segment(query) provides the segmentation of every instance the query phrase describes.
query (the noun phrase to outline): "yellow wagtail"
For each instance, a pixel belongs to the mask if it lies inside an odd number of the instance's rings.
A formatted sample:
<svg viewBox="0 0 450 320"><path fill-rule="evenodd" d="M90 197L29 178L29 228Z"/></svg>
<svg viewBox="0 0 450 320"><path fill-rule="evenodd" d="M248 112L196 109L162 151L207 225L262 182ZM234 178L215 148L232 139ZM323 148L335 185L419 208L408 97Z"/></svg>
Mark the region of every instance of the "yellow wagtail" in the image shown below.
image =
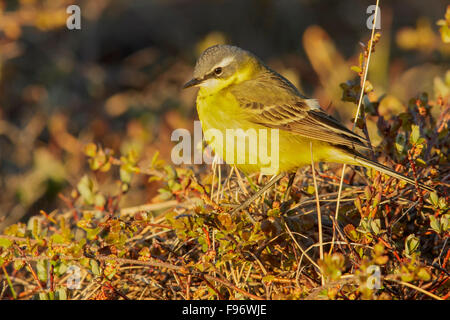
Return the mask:
<svg viewBox="0 0 450 320"><path fill-rule="evenodd" d="M369 159L360 153L359 150L370 149L368 141L347 128L334 118L323 111L316 100L305 97L285 78L269 68L258 58L251 53L235 46L217 45L204 50L196 63L193 79L185 84L183 88L200 87L197 97L197 109L206 140L212 147L214 152L230 163L226 156L227 143L219 143L214 139L218 136L205 133L212 130L225 136L229 129L246 131L251 130L260 136L261 129L278 129L278 146L279 157L275 172L276 176L260 191L238 208L241 209L283 177L285 173L295 172L299 167L311 164L311 147L314 162L332 162L369 167L396 178L415 185L415 181L387 167ZM258 154L251 154L254 149L251 144L242 151L248 160L252 155L257 157L257 161L252 163L236 163L238 168L247 173L261 171L263 166ZM429 191L433 191L431 187L418 183L420 187ZM256 143L262 143L258 138Z"/></svg>

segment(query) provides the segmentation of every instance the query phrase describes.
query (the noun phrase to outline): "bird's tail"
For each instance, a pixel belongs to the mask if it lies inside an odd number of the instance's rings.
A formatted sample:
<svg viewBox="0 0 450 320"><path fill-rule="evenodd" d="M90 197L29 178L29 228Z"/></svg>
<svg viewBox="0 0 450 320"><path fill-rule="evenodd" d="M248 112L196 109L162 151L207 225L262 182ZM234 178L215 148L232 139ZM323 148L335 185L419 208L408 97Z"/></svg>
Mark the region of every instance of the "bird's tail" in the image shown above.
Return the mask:
<svg viewBox="0 0 450 320"><path fill-rule="evenodd" d="M372 168L383 173L393 177L397 179L402 180L410 184L415 185L416 185L416 181L397 172L383 165L376 162L357 155L354 155L354 160L359 164L366 167ZM436 191L434 189L428 186L418 182L418 186L423 189L432 192Z"/></svg>

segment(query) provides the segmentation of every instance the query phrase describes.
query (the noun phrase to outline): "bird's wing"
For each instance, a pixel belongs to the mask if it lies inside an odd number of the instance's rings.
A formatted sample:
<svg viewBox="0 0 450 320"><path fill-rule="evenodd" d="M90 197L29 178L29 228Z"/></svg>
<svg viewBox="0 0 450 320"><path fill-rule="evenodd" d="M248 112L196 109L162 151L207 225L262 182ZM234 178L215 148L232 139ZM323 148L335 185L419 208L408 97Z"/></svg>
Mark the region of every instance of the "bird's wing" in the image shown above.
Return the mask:
<svg viewBox="0 0 450 320"><path fill-rule="evenodd" d="M357 147L369 149L367 140L348 129L337 120L320 109L316 101L302 96L294 86L286 79L272 71L253 79L245 81L231 88L231 92L239 103L241 108L246 110L242 113L248 116L247 120L254 123L270 128L275 128L287 131L309 138L331 143L337 145L343 145L351 147Z"/></svg>

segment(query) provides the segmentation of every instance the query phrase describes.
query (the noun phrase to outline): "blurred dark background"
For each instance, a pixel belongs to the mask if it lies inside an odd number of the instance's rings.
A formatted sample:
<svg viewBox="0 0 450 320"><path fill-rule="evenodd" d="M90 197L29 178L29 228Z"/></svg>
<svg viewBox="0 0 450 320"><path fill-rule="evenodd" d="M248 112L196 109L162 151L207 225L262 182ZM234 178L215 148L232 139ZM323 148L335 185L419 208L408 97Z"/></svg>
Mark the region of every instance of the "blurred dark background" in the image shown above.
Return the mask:
<svg viewBox="0 0 450 320"><path fill-rule="evenodd" d="M250 50L299 87L307 95L318 99L324 108L349 125L355 111L354 104L341 101L342 90L338 84L358 77L349 67L357 65L362 43L367 43L371 31L365 26L369 15L365 10L376 1L262 0L151 0L41 1L33 0L9 1L2 0L0 7L0 229L42 209L49 212L62 205L57 193L70 193L82 175L88 170L83 148L86 143L93 142L112 149L118 154L134 149L145 166L157 150L170 164L171 132L180 127L191 129L195 118L195 90L181 91L182 84L190 78L196 58L205 48L218 43L229 43ZM426 91L432 97L449 95L449 45L442 42L436 22L444 17L447 1L400 0L381 2L381 37L369 69L369 78L379 95L385 95L380 109L387 114L402 111L410 98ZM138 177L132 182L136 186L122 201L122 205L136 205L150 201L157 193L157 184ZM66 8L73 3L79 5L82 13L81 30L68 30L66 26ZM103 183L114 185L113 177L99 173L96 178ZM368 122L373 144L377 143L376 124Z"/></svg>

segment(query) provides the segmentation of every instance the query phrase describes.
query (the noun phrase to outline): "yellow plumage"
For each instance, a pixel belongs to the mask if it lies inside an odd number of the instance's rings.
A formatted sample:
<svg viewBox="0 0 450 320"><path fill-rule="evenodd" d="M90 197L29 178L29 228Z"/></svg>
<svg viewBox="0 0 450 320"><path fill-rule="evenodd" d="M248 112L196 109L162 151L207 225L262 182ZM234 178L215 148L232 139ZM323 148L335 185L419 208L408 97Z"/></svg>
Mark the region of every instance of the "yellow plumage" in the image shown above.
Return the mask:
<svg viewBox="0 0 450 320"><path fill-rule="evenodd" d="M218 148L215 140L208 136L209 129L215 129L222 132L223 137L226 137L226 129L242 129L244 132L250 129L254 129L259 139L259 129L268 129L267 127L249 121L237 102L235 97L229 92L222 95L215 95L203 94L202 89L200 89L197 99L197 110L205 135L205 139L213 149L222 159L226 159L226 143L222 148ZM310 142L313 141L313 149L314 161L318 162L323 161L328 161L332 156L336 161L333 162L350 163L353 161L346 155L340 154L338 150L319 140L309 139L302 136L293 134L287 131L279 130L279 162L278 171L270 174L276 174L280 172L291 172L300 167L307 165L311 163L310 149ZM261 160L256 164L249 164L249 160L244 164L238 164L235 158L236 167L247 174L261 171ZM267 149L272 150L271 141L267 138ZM236 156L239 151L236 144L234 153ZM246 154L246 159L250 159L252 155ZM246 145L249 147L248 139ZM250 151L246 149L246 153Z"/></svg>
<svg viewBox="0 0 450 320"><path fill-rule="evenodd" d="M396 172L363 156L360 151L369 148L367 140L352 132L335 119L323 111L315 100L306 98L286 79L269 68L251 53L236 47L219 45L207 49L198 60L193 77L184 87L200 86L197 98L197 109L206 140L218 155L227 162L236 164L239 169L247 173L266 170L265 174L277 174L281 172L290 172L311 163L311 145L315 162L333 162L370 167L414 185L415 181ZM241 130L238 135L246 139L245 150L216 138L218 133L225 137L228 130ZM261 141L266 141L269 152L274 147L278 147L278 157L276 167L272 166L268 169L267 160L260 156ZM270 129L276 129L278 133L278 142L276 146L271 145ZM239 152L246 158L245 163L236 163ZM261 130L268 131L268 139L260 140ZM227 158L227 152L234 148L234 158ZM429 186L419 185L425 189L432 190ZM257 159L256 163L249 161L252 157Z"/></svg>

